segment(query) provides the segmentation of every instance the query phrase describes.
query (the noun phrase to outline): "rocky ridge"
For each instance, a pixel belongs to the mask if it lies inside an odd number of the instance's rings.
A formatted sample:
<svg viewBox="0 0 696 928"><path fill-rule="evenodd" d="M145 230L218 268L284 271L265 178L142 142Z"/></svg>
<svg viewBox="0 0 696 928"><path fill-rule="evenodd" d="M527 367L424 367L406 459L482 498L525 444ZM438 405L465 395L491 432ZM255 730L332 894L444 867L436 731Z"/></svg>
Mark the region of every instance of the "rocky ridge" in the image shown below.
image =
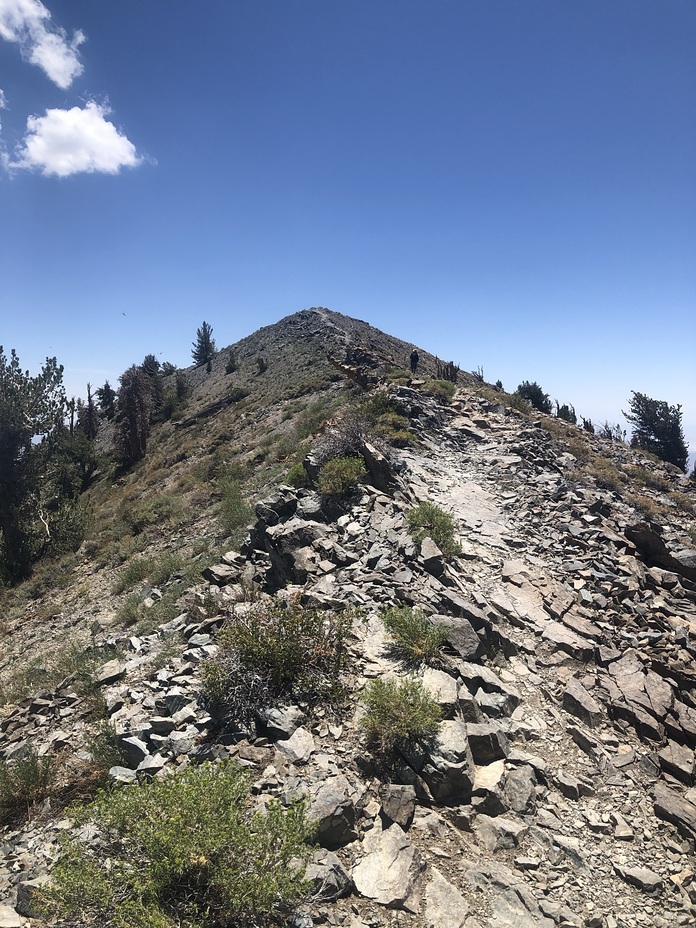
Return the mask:
<svg viewBox="0 0 696 928"><path fill-rule="evenodd" d="M696 686L693 667L696 595L695 554L683 548L675 529L646 522L625 497L579 480L578 460L537 425L476 394L460 395L447 407L413 388L398 387L392 397L422 442L388 460L375 446L363 449L371 480L345 506L330 505L315 492L283 486L256 505L256 521L239 553L232 552L209 570L200 598L215 596L219 612L209 618L202 609L182 614L150 636L110 636L101 645L121 645L127 656L104 663L97 676L126 761L110 775L120 782L175 769L183 763L233 756L251 769L258 800L307 794L321 844L310 872L318 891L296 924L446 926L486 928L571 926L690 925L696 917L694 749L696 745ZM215 632L226 616L248 609L252 595L297 597L306 605L338 610L357 606L351 650L351 707L338 718L280 705L245 739L216 738L215 722L199 704L200 663L216 653ZM419 606L448 628L447 657L440 668L423 668L419 674L442 708L443 720L434 749L406 757L389 780L366 760L358 725L361 690L367 680L407 672L391 651L379 610L398 603ZM44 752L74 749L78 764L88 711L70 678L55 690L25 701L2 718L2 757L11 761L32 746ZM30 895L58 855L58 836L72 825L46 815L5 833L0 880L0 926L35 924ZM418 548L407 528L406 513L419 500L433 501L454 515L463 555L448 561L429 538ZM182 632L187 641L165 666L153 671L150 658L163 633Z"/></svg>

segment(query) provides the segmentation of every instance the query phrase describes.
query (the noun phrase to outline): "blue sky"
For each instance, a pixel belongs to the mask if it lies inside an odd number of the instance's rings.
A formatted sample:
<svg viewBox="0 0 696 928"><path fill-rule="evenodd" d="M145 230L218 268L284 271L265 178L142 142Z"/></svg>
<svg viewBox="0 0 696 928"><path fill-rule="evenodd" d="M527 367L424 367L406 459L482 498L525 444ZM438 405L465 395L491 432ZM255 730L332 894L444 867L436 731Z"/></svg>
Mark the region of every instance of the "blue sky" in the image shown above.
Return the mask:
<svg viewBox="0 0 696 928"><path fill-rule="evenodd" d="M457 363L513 390L525 378L595 421L620 422L632 389L681 405L692 454L696 448L696 6L692 0L212 0L193 5L181 0L0 0L0 344L17 349L24 366L36 371L46 354L59 357L71 393L110 380L150 352L184 367L197 327L206 319L220 347L302 308L320 305L360 318Z"/></svg>

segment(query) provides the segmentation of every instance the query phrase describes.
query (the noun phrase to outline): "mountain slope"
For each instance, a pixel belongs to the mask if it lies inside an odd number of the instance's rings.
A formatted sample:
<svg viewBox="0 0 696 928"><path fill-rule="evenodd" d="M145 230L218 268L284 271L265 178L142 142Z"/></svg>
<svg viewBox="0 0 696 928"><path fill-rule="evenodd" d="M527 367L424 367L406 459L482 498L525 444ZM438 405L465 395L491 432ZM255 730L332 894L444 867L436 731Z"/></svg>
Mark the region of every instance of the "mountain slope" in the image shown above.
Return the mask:
<svg viewBox="0 0 696 928"><path fill-rule="evenodd" d="M156 500L155 520L119 542L130 558L118 567L97 534L71 566L67 590L42 591L9 621L2 680L6 686L27 648L73 629L95 665L85 691L77 671L3 711L3 756L11 762L30 746L62 755L65 788L78 779L93 728L95 692L129 755L119 780L201 759L233 756L250 767L260 798L307 794L327 850L317 855L315 879L326 886L336 879L348 895L306 903L304 924L431 926L689 925L694 917L696 686L693 664L696 617L696 563L687 546L694 527L694 490L671 469L541 414L529 417L509 408L485 384L463 384L450 405L443 405L420 384L388 386L392 411L407 420L415 441L383 459L371 439L360 449L370 476L361 489L341 500L280 484L301 434L360 394L325 356L346 362L346 347L365 376L406 366L410 346L347 317L311 309L237 343L238 371L225 376L225 351L216 358L211 375L197 369L183 425L166 422L152 439L150 455L130 476L93 488L96 511L125 525ZM346 701L333 711L281 706L272 719L224 738L198 700L201 663L217 654L215 631L226 617L243 617L258 604L280 599L331 612L353 609ZM371 680L402 679L414 673L438 702L444 715L435 745L405 750L391 768L371 757L361 726L364 693ZM56 852L54 823L49 809L5 835L10 854L0 875L8 906L15 907L18 884L46 871ZM434 667L408 668L395 653L382 612L406 604L423 610L447 630L447 642ZM250 532L240 532L241 550L220 555L225 531L214 528L212 484L241 467L240 485L259 496ZM451 513L462 554L447 559L432 542L414 543L407 515L422 500ZM163 564L159 583L131 571L141 559L177 554L181 560ZM230 389L244 385L250 395L214 414L202 415ZM140 633L123 626L123 602L135 595ZM435 373L435 359L422 352L424 372ZM268 359L268 371L258 373L257 356ZM132 585L115 594L130 569ZM33 668L39 685L50 677Z"/></svg>

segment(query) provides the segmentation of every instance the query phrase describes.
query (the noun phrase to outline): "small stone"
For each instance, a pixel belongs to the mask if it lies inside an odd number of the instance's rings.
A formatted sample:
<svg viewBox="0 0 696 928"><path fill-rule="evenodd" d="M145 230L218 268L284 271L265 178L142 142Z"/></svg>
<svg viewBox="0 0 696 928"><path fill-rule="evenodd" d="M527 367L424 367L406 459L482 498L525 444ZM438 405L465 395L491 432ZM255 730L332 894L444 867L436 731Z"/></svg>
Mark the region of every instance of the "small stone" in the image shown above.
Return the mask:
<svg viewBox="0 0 696 928"><path fill-rule="evenodd" d="M614 868L619 875L627 882L632 885L647 892L652 892L661 888L663 884L662 878L657 874L647 868L641 867L633 867L623 868L615 863Z"/></svg>
<svg viewBox="0 0 696 928"><path fill-rule="evenodd" d="M289 739L282 741L277 741L276 746L277 750L285 756L291 763L300 764L306 764L315 749L313 735L306 729L300 726L292 735Z"/></svg>
<svg viewBox="0 0 696 928"><path fill-rule="evenodd" d="M382 800L382 811L387 818L401 826L403 830L408 830L413 820L416 803L416 794L413 786L405 785L396 785L390 784L385 788Z"/></svg>

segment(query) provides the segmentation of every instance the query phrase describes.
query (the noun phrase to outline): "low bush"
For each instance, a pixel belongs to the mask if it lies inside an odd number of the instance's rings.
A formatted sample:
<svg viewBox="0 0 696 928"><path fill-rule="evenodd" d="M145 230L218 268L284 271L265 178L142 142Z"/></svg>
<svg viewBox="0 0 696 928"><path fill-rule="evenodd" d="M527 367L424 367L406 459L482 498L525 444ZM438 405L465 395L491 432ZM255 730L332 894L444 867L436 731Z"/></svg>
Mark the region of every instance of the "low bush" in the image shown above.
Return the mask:
<svg viewBox="0 0 696 928"><path fill-rule="evenodd" d="M24 757L10 762L0 761L0 821L5 822L22 817L28 813L32 806L47 796L56 772L56 759L50 755L40 756L31 748Z"/></svg>
<svg viewBox="0 0 696 928"><path fill-rule="evenodd" d="M122 506L120 512L120 518L132 535L140 534L149 526L166 524L176 520L181 517L183 508L181 498L170 493L162 495L129 501Z"/></svg>
<svg viewBox="0 0 696 928"><path fill-rule="evenodd" d="M257 710L279 698L289 698L307 703L338 700L342 694L340 676L347 658L345 641L349 626L348 615L302 608L298 603L290 603L286 608L279 604L256 603L244 616L234 615L219 634L219 652L203 666L203 695L208 706L227 721L249 724Z"/></svg>
<svg viewBox="0 0 696 928"><path fill-rule="evenodd" d="M417 744L425 744L435 736L441 715L439 706L417 678L408 677L398 682L393 680L374 680L367 687L363 695L366 712L361 722L369 747L381 758L387 759L397 751L407 750Z"/></svg>
<svg viewBox="0 0 696 928"><path fill-rule="evenodd" d="M181 556L174 552L169 551L153 556L145 556L131 559L120 572L113 591L117 593L132 589L140 582L146 579L156 586L165 582L177 571L181 568L183 562Z"/></svg>
<svg viewBox="0 0 696 928"><path fill-rule="evenodd" d="M106 774L111 767L123 764L124 760L118 741L118 736L114 725L106 721L102 721L95 731L86 739L86 747L91 756L93 766L99 773Z"/></svg>
<svg viewBox="0 0 696 928"><path fill-rule="evenodd" d="M337 424L328 429L321 437L313 449L314 456L320 464L336 458L356 457L360 455L366 443L374 440L373 420L359 407L353 407L346 412Z"/></svg>
<svg viewBox="0 0 696 928"><path fill-rule="evenodd" d="M218 517L224 531L231 535L235 535L247 526L252 516L253 511L244 498L241 482L234 476L222 476L217 483L217 488L220 498Z"/></svg>
<svg viewBox="0 0 696 928"><path fill-rule="evenodd" d="M136 624L140 618L141 614L141 598L136 594L128 594L117 609L116 614L116 619L117 623L125 627L130 627Z"/></svg>
<svg viewBox="0 0 696 928"><path fill-rule="evenodd" d="M355 489L360 481L366 474L365 466L361 457L336 457L325 462L321 467L317 483L319 492L326 495L345 496Z"/></svg>
<svg viewBox="0 0 696 928"><path fill-rule="evenodd" d="M396 652L408 662L416 664L433 662L446 640L447 634L444 628L432 622L423 611L406 606L388 609L382 616L385 626L394 639Z"/></svg>
<svg viewBox="0 0 696 928"><path fill-rule="evenodd" d="M376 435L382 440L395 447L401 448L410 446L418 443L418 438L410 429L409 419L393 411L388 411L378 416L375 422L374 429Z"/></svg>
<svg viewBox="0 0 696 928"><path fill-rule="evenodd" d="M308 487L311 485L311 481L304 466L301 462L297 462L290 467L286 476L286 481L289 485L298 489Z"/></svg>
<svg viewBox="0 0 696 928"><path fill-rule="evenodd" d="M107 924L121 928L250 928L277 924L307 892L303 869L310 856L310 831L303 802L295 802L284 809L274 800L265 813L255 811L249 794L250 776L235 765L227 764L190 766L181 773L101 794L81 811L77 821L94 823L99 839L84 843L72 839L52 874L52 882L42 895L46 914L78 920L80 924Z"/></svg>
<svg viewBox="0 0 696 928"><path fill-rule="evenodd" d="M460 546L454 537L454 520L450 515L434 504L427 502L422 502L407 513L407 521L415 540L421 543L425 537L430 537L437 545L446 557L453 557L462 552Z"/></svg>
<svg viewBox="0 0 696 928"><path fill-rule="evenodd" d="M456 391L456 387L455 383L449 380L439 380L427 380L423 385L423 390L433 396L441 403L446 404L450 403Z"/></svg>
<svg viewBox="0 0 696 928"><path fill-rule="evenodd" d="M529 416L533 408L531 402L523 396L517 393L507 394L504 401L508 406L525 416Z"/></svg>
<svg viewBox="0 0 696 928"><path fill-rule="evenodd" d="M91 508L80 501L75 502L64 502L59 508L51 520L51 539L49 549L53 555L64 554L77 551L84 540L88 528L93 520L93 514Z"/></svg>
<svg viewBox="0 0 696 928"><path fill-rule="evenodd" d="M548 395L543 390L537 382L523 381L517 388L515 393L529 402L533 408L550 415L553 409L553 405Z"/></svg>
<svg viewBox="0 0 696 928"><path fill-rule="evenodd" d="M605 458L597 456L588 464L588 473L593 476L597 485L602 488L617 491L626 485L627 481L626 475L612 462Z"/></svg>

